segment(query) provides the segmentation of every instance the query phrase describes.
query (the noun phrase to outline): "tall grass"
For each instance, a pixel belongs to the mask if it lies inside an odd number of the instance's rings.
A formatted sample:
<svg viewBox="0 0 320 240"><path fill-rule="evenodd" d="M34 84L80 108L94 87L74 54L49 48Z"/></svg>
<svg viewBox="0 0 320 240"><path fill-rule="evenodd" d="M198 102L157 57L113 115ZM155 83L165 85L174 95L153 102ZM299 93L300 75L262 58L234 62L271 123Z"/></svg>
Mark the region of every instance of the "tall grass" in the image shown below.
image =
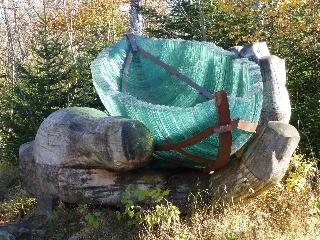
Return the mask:
<svg viewBox="0 0 320 240"><path fill-rule="evenodd" d="M287 175L283 182L255 198L250 199L244 202L239 202L235 203L231 202L219 201L212 203L210 206L197 203L194 206L189 215L177 222L169 224L163 223L151 230L146 228L141 231L139 238L147 240L157 239L170 240L191 240L224 239L228 240L243 239L283 239L287 240L306 239L320 239L320 187L319 174L313 160L306 161L300 154L293 158Z"/></svg>
<svg viewBox="0 0 320 240"><path fill-rule="evenodd" d="M283 185L279 185L260 196L245 203L216 203L210 206L204 207L197 207L191 215L177 223L168 226L164 225L150 231L145 228L140 234L140 239L191 239L203 240L212 239L288 239L320 239L320 225L319 188L317 192L309 188L303 192L299 192L286 189Z"/></svg>
<svg viewBox="0 0 320 240"><path fill-rule="evenodd" d="M116 209L84 205L76 205L70 208L62 202L43 226L47 230L46 239L67 239L77 232L84 239L92 240L113 239L121 240L130 239L155 240L207 240L215 239L228 240L245 239L252 240L261 239L294 240L298 239L311 240L320 239L320 184L319 173L315 164L316 160L305 159L302 155L297 155L293 158L285 179L280 183L257 197L240 202L235 202L223 200L215 200L210 204L202 202L201 197L195 198L187 214L182 215L179 211L175 211L175 206L165 201L157 203L155 207L148 209L138 205L139 203L133 202L135 209L140 209L142 216L148 216L145 221L139 221L133 225L128 225L128 219L123 218L117 219ZM24 221L19 214L22 210L27 216L32 210L34 199L27 199L23 194L20 198L17 196L10 200L6 200L0 204L0 219L2 223L10 221ZM118 211L124 211L124 207Z"/></svg>

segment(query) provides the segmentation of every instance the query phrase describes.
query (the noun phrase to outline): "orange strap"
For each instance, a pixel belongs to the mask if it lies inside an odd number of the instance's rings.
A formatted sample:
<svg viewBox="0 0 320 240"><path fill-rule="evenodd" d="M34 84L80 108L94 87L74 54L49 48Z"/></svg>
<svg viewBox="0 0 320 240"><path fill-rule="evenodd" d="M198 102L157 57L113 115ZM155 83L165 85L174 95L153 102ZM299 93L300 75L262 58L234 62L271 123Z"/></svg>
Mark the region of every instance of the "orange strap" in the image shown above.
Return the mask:
<svg viewBox="0 0 320 240"><path fill-rule="evenodd" d="M231 123L230 124L219 126L221 125L214 125L207 128L201 132L185 140L173 143L171 142L167 144L163 145L159 145L155 146L155 150L158 151L163 151L176 150L184 148L191 146L200 142L204 139L209 137L214 134L218 133L222 133L234 130L234 129L238 129L243 130L249 132L255 132L257 125L253 124L249 122L238 119L231 121Z"/></svg>
<svg viewBox="0 0 320 240"><path fill-rule="evenodd" d="M214 94L218 118L218 125L214 125L209 127L201 132L185 140L173 143L172 141L168 141L168 144L155 146L155 151L169 151L171 150L176 151L185 156L191 159L196 162L207 165L207 167L204 171L208 173L215 170L221 168L226 165L229 161L231 153L232 139L231 131L234 129L240 129L249 132L255 132L257 125L253 124L249 122L238 119L231 121L228 100L226 92L221 91ZM216 133L219 133L219 151L217 160L212 160L191 154L181 149L191 146L200 142L204 139Z"/></svg>
<svg viewBox="0 0 320 240"><path fill-rule="evenodd" d="M210 172L223 167L229 162L231 153L232 141L232 136L231 131L229 131L227 132L220 133L219 138L219 149L218 158L214 161L211 162L205 170L205 172L211 173ZM229 108L228 100L226 92L218 92L216 93L215 94L215 100L217 111L219 125L227 125L231 123L230 113Z"/></svg>

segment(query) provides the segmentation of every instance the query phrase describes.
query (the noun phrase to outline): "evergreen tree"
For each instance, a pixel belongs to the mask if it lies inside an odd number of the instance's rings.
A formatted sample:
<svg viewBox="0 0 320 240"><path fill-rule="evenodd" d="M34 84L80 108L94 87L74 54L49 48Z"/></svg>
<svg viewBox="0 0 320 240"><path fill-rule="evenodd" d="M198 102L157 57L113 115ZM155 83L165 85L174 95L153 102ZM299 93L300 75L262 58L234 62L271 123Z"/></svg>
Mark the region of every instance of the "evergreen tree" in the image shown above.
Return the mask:
<svg viewBox="0 0 320 240"><path fill-rule="evenodd" d="M6 90L3 94L1 102L0 123L1 130L0 134L1 160L16 163L18 149L20 145L33 139L37 129L44 118L54 111L71 105L73 84L72 79L72 75L75 70L75 66L70 61L67 54L66 47L61 40L61 36L52 36L48 31L46 18L43 18L38 27L35 34L38 41L32 48L32 56L28 57L27 61L20 63L16 66L17 82L13 82L8 79L2 79L2 88Z"/></svg>

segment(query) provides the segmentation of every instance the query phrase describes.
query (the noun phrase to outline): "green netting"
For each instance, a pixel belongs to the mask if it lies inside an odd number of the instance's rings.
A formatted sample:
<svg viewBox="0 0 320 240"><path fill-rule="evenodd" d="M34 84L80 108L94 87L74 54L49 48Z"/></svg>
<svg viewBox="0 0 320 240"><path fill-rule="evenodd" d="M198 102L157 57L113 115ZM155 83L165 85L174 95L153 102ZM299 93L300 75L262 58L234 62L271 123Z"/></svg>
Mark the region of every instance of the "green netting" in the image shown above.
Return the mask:
<svg viewBox="0 0 320 240"><path fill-rule="evenodd" d="M134 53L126 78L125 71L126 59L130 50L130 44L126 37L110 47L103 50L91 65L92 72L95 88L107 110L114 116L123 116L141 121L152 131L156 144L164 144L167 139L178 141L184 140L217 123L217 118L214 100L208 100L184 82L171 75L165 70L138 53ZM224 50L211 43L179 40L171 40L148 38L136 36L137 45L141 47L164 62L170 65L212 93L223 90L227 91L232 119L239 118L256 124L259 120L262 104L262 81L259 66L246 59L240 59L233 53ZM189 153L214 160L217 156L219 143L217 134L204 140L200 143L184 149ZM174 151L155 152L155 156L163 161L179 160L185 164L196 167L204 167L198 164ZM232 135L233 141L232 154L244 145L252 134L241 130L233 130Z"/></svg>

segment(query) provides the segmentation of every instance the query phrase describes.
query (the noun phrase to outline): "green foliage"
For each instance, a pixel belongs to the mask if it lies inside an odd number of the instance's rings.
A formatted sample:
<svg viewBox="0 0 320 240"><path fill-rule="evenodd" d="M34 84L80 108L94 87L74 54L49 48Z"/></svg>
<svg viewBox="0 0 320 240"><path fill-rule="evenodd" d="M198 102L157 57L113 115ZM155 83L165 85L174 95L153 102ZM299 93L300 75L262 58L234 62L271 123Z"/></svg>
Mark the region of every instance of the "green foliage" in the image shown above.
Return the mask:
<svg viewBox="0 0 320 240"><path fill-rule="evenodd" d="M174 223L179 222L180 218L180 210L170 202L166 202L165 204L157 204L152 210L148 211L144 214L144 219L143 219L148 229L149 230L153 229L156 226L163 226L163 225L167 227Z"/></svg>
<svg viewBox="0 0 320 240"><path fill-rule="evenodd" d="M10 219L15 219L24 215L35 207L36 201L37 200L33 198L23 197L24 198L19 198L4 202L0 204L0 211L1 219L12 220Z"/></svg>
<svg viewBox="0 0 320 240"><path fill-rule="evenodd" d="M206 41L214 42L216 44L221 47L226 48L239 44L243 44L247 42L240 37L240 33L244 33L241 35L253 35L257 32L259 32L260 26L257 16L246 14L242 14L243 12L241 8L232 8L230 11L224 7L229 4L222 1L167 1L170 8L170 13L166 14L147 7L141 9L142 14L146 17L148 22L150 23L146 29L149 34L156 37L175 38L180 38L189 40ZM239 39L234 38L239 34Z"/></svg>
<svg viewBox="0 0 320 240"><path fill-rule="evenodd" d="M101 226L102 216L103 216L102 212L94 212L92 213L90 212L86 214L84 218L87 224L88 225L94 229L98 230Z"/></svg>
<svg viewBox="0 0 320 240"><path fill-rule="evenodd" d="M35 33L39 40L38 44L32 47L33 58L27 61L19 63L17 67L17 79L6 89L10 90L2 96L3 102L2 108L5 108L5 112L0 113L0 124L2 125L1 138L1 143L3 151L2 159L9 161L16 161L17 150L20 144L29 140L34 136L36 131L42 120L52 112L68 105L69 98L70 84L69 80L74 67L67 58L66 51L66 46L62 43L60 38L55 36L50 36L46 26L47 22L43 20L40 25L40 29Z"/></svg>
<svg viewBox="0 0 320 240"><path fill-rule="evenodd" d="M303 155L295 155L292 160L289 167L288 174L285 180L286 186L286 188L290 191L294 190L299 192L304 191L305 191L310 182L312 182L313 178L315 177L317 173L317 169L316 162L315 160L311 161L305 161L305 159Z"/></svg>
<svg viewBox="0 0 320 240"><path fill-rule="evenodd" d="M123 196L121 201L124 207L124 212L122 213L118 212L118 219L128 218L128 225L134 225L145 224L148 229L151 229L162 224L169 225L173 222L179 221L180 210L170 202L166 201L165 197L169 196L169 190L162 191L161 189L157 188L150 190L145 190L137 188L133 185L129 185L128 190ZM154 207L149 208L145 208L147 202Z"/></svg>
<svg viewBox="0 0 320 240"><path fill-rule="evenodd" d="M60 202L56 209L48 216L48 221L46 224L46 228L48 231L46 235L46 239L62 240L67 239L75 233L81 230L82 226L81 221L83 217L87 212L87 208L82 206L70 208L66 207L64 203Z"/></svg>
<svg viewBox="0 0 320 240"><path fill-rule="evenodd" d="M18 161L18 150L20 145L34 139L37 130L42 121L51 113L61 108L75 106L90 107L103 110L104 108L95 92L91 77L90 64L100 51L118 39L126 30L127 17L118 10L123 1L107 1L92 0L80 3L75 10L73 5L65 4L62 11L54 9L54 3L48 2L41 3L42 9L32 6L35 12L30 19L33 34L31 39L22 39L29 28L20 28L21 32L13 33L20 35L13 38L18 41L16 52L6 54L10 60L16 59L12 62L1 61L0 66L1 71L11 73L0 75L0 87L1 91L0 104L0 161L9 162L16 165ZM21 18L14 16L16 22L20 27L28 24Z"/></svg>
<svg viewBox="0 0 320 240"><path fill-rule="evenodd" d="M19 146L25 142L33 140L37 130L42 121L50 114L59 109L72 106L83 106L104 109L95 91L91 80L90 63L96 55L98 50L96 49L89 54L87 50L78 53L77 58L73 55L68 44L67 36L61 33L51 31L48 26L53 19L46 15L38 18L37 28L33 30L36 41L30 48L30 56L23 61L18 62L16 69L16 79L11 79L8 75L4 78L0 78L0 87L2 95L0 99L0 160L17 164ZM94 41L99 48L102 46L101 41Z"/></svg>
<svg viewBox="0 0 320 240"><path fill-rule="evenodd" d="M316 197L318 198L314 199L313 203L313 207L316 212L319 213L320 213L320 197Z"/></svg>

